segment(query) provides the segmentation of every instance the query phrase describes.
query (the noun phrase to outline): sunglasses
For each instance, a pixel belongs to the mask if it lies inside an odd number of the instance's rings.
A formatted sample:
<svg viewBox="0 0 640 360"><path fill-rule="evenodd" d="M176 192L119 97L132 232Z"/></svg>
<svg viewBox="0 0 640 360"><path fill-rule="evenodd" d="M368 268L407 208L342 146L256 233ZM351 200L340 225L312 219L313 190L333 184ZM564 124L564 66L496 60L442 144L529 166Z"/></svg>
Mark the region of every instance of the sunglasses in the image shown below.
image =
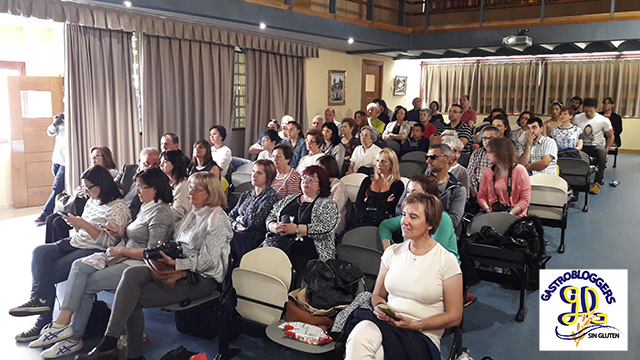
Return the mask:
<svg viewBox="0 0 640 360"><path fill-rule="evenodd" d="M426 158L428 160L432 160L432 161L437 159L439 157L446 157L447 155L442 154L436 155L438 154L430 154L432 155L427 155Z"/></svg>

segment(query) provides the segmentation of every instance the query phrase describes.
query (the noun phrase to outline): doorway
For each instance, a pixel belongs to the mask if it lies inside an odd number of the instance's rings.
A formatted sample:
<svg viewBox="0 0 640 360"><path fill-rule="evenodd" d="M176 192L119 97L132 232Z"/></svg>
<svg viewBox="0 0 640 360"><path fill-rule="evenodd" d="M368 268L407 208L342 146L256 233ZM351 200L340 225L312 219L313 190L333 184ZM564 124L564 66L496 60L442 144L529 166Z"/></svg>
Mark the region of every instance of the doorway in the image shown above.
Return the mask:
<svg viewBox="0 0 640 360"><path fill-rule="evenodd" d="M383 67L384 63L381 61L363 60L362 67L362 79L361 102L361 109L366 112L366 107L373 99L382 98L382 87Z"/></svg>

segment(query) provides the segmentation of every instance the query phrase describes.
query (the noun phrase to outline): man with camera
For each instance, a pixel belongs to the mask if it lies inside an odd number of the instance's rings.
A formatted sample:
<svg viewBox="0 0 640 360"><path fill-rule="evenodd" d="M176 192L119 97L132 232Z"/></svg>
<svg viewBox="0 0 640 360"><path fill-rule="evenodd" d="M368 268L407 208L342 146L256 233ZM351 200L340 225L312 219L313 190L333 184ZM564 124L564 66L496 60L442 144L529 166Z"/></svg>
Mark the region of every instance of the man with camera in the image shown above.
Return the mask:
<svg viewBox="0 0 640 360"><path fill-rule="evenodd" d="M532 117L527 121L528 135L524 146L518 146L518 163L523 165L529 173L531 175L544 173L557 175L556 161L557 159L557 145L554 139L542 135L543 127L543 123L541 119L537 117Z"/></svg>
<svg viewBox="0 0 640 360"><path fill-rule="evenodd" d="M46 217L52 214L55 206L55 197L65 189L65 176L66 154L66 128L64 124L64 113L61 113L53 117L53 122L47 129L47 135L51 137L55 137L55 143L52 155L52 172L54 176L54 181L52 185L52 191L39 216L35 221L36 225L39 226L46 224Z"/></svg>

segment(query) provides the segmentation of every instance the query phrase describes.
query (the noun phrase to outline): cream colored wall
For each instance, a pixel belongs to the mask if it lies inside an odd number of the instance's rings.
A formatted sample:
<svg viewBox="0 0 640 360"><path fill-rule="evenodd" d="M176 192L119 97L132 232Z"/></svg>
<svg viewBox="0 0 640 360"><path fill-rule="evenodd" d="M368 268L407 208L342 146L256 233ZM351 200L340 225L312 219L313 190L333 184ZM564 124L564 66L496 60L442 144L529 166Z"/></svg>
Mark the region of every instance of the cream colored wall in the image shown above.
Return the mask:
<svg viewBox="0 0 640 360"><path fill-rule="evenodd" d="M308 119L308 128L313 117L318 114L324 115L324 111L328 106L328 70L346 70L346 89L345 106L332 106L336 111L336 118L353 117L354 112L360 109L361 96L362 60L383 61L383 73L382 98L387 102L388 108L393 108L397 105L402 105L411 109L411 100L419 94L420 84L420 62L415 60L409 61L405 60L397 61L387 57L364 55L349 55L345 53L324 49L319 49L319 58L307 59L305 66ZM394 79L397 75L408 77L406 96L393 96Z"/></svg>
<svg viewBox="0 0 640 360"><path fill-rule="evenodd" d="M0 21L0 37L2 41L2 53L0 53L0 61L12 61L25 62L26 76L59 76L64 74L64 57L63 32L61 24L48 24L42 27L6 25L3 17ZM11 156L9 143L0 144L0 209L11 207L12 200L11 193Z"/></svg>

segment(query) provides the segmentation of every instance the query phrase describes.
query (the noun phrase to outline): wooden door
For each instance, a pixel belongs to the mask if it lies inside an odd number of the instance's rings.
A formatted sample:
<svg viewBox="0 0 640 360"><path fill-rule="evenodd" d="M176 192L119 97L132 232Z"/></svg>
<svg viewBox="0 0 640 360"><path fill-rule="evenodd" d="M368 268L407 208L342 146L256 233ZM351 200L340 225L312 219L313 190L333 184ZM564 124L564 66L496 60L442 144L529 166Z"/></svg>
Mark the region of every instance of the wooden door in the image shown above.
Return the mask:
<svg viewBox="0 0 640 360"><path fill-rule="evenodd" d="M10 119L11 124L12 198L14 208L18 208L42 205L46 202L52 190L53 176L51 170L52 165L51 158L55 140L47 135L47 128L52 122L52 117L64 111L63 99L63 77L34 77L18 76L7 78Z"/></svg>
<svg viewBox="0 0 640 360"><path fill-rule="evenodd" d="M366 112L366 107L373 99L382 98L382 88L383 66L383 62L379 61L363 60L362 69L362 84L361 105L360 109Z"/></svg>

